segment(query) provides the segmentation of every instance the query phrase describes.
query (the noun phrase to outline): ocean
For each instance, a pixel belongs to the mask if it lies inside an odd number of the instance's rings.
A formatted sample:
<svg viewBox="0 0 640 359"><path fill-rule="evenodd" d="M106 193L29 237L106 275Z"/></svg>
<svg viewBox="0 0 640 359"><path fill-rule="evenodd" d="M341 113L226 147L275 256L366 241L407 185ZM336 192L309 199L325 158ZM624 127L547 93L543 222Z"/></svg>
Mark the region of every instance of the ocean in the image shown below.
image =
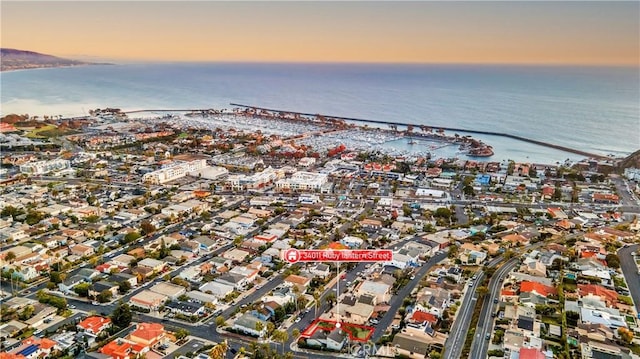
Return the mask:
<svg viewBox="0 0 640 359"><path fill-rule="evenodd" d="M640 148L640 69L623 67L517 66L477 65L399 65L365 64L157 63L75 67L5 72L0 75L1 115L14 114L80 116L95 108L113 107L125 110L154 109L231 108L230 102L277 109L349 117L499 132L521 136L602 155L624 156ZM581 156L501 137L473 135L493 146L495 154L490 160L512 159L522 161L553 163L567 159L580 159Z"/></svg>

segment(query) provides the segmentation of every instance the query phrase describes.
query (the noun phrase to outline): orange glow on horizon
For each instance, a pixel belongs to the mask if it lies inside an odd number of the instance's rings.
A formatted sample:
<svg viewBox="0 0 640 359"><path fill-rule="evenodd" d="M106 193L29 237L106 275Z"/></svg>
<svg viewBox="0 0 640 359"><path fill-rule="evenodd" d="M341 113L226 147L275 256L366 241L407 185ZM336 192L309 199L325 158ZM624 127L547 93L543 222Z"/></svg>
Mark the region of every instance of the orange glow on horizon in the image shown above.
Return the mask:
<svg viewBox="0 0 640 359"><path fill-rule="evenodd" d="M640 2L601 3L587 2L451 2L325 2L93 2L6 2L2 3L2 47L30 50L65 57L102 61L188 61L418 63L542 64L623 65L639 66L640 62Z"/></svg>

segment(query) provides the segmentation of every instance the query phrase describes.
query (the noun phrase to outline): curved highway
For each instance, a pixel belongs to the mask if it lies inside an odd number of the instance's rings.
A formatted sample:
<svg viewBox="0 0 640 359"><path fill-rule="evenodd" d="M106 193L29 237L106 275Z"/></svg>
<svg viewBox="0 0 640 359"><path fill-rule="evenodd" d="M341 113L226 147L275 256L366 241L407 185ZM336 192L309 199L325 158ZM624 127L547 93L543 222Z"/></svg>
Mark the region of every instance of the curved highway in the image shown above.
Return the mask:
<svg viewBox="0 0 640 359"><path fill-rule="evenodd" d="M498 298L502 285L504 276L512 270L518 265L520 258L515 257L508 260L505 264L498 268L491 278L488 287L489 291L485 298L481 311L471 348L470 358L486 358L490 341L485 338L492 335L494 322L491 314L497 305L493 299Z"/></svg>

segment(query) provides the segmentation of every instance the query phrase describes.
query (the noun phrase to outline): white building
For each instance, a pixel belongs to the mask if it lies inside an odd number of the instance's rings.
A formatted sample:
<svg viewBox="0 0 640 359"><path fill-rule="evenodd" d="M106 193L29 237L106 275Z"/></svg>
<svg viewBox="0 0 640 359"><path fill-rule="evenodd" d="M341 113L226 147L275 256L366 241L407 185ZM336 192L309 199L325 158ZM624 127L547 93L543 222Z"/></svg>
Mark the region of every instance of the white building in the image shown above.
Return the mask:
<svg viewBox="0 0 640 359"><path fill-rule="evenodd" d="M280 180L276 182L276 188L280 190L320 190L322 186L326 184L328 180L328 175L323 173L316 173L310 172L300 171L295 173L289 178Z"/></svg>
<svg viewBox="0 0 640 359"><path fill-rule="evenodd" d="M58 171L72 168L71 167L70 162L71 161L62 159L57 159L53 160L49 160L34 162L27 163L20 166L20 172L27 174L41 175L49 173L54 171Z"/></svg>
<svg viewBox="0 0 640 359"><path fill-rule="evenodd" d="M228 176L226 180L226 185L232 189L230 190L238 190L257 189L262 188L268 185L278 178L278 173L273 167L268 167L260 172L256 173L252 175L245 175L241 174Z"/></svg>
<svg viewBox="0 0 640 359"><path fill-rule="evenodd" d="M204 159L197 159L189 161L176 161L158 170L144 174L142 180L144 183L161 184L175 180L184 177L190 173L197 173L207 167L206 160Z"/></svg>

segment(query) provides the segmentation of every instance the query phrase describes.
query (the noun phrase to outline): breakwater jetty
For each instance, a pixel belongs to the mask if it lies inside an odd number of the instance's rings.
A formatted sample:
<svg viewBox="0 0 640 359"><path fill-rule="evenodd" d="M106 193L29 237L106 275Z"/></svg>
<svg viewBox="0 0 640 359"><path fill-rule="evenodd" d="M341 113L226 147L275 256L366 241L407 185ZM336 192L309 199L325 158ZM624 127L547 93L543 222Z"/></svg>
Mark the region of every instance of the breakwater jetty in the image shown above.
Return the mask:
<svg viewBox="0 0 640 359"><path fill-rule="evenodd" d="M434 126L430 126L422 124L414 124L398 122L379 120L357 118L317 114L273 109L234 103L229 105L254 111L256 115L267 115L264 111L276 116L283 116L286 118L303 116L307 117L320 118L327 120L349 121L385 125L397 129L397 125L409 128L434 128L440 131L448 131L497 136L509 138L546 147L551 148L592 158L601 159L605 159L608 157L601 155L592 153L547 142L501 132L478 130L466 129L450 127Z"/></svg>

